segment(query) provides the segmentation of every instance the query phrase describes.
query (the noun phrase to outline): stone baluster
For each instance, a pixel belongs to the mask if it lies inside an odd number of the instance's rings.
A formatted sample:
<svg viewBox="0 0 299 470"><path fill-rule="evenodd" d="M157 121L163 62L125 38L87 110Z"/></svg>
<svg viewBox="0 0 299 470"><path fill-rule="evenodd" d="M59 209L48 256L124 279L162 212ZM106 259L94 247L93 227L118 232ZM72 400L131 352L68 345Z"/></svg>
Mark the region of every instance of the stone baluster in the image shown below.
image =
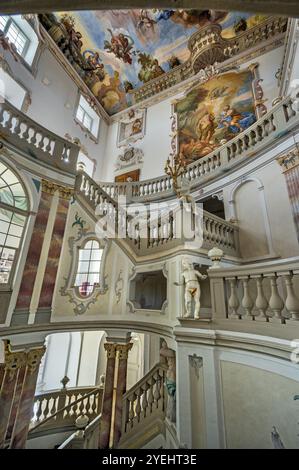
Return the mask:
<svg viewBox="0 0 299 470"><path fill-rule="evenodd" d="M43 400L38 400L38 405L35 417L36 417L36 421L37 423L41 421L42 412L42 408Z"/></svg>
<svg viewBox="0 0 299 470"><path fill-rule="evenodd" d="M234 276L233 278L226 278L226 280L228 280L230 287L230 296L228 300L228 305L231 312L230 317L232 318L236 318L240 319L242 318L238 311L240 303L238 298L237 291L237 280Z"/></svg>
<svg viewBox="0 0 299 470"><path fill-rule="evenodd" d="M133 393L129 398L128 396L129 404L129 412L128 419L129 417L130 427L132 428L134 424L135 411L134 408L135 401L134 399L135 397Z"/></svg>
<svg viewBox="0 0 299 470"><path fill-rule="evenodd" d="M252 276L250 277L255 278L256 282L257 294L255 304L255 306L259 313L255 318L256 319L260 321L269 321L269 319L266 313L268 306L268 302L264 294L263 285L263 277L262 275L258 275L256 276Z"/></svg>
<svg viewBox="0 0 299 470"><path fill-rule="evenodd" d="M148 396L148 398L149 412L152 413L152 409L154 401L154 394L153 392L154 380L152 376L150 379L149 391Z"/></svg>
<svg viewBox="0 0 299 470"><path fill-rule="evenodd" d="M143 413L143 417L146 417L147 413L148 404L147 395L148 385L146 382L143 386L142 403L141 402Z"/></svg>
<svg viewBox="0 0 299 470"><path fill-rule="evenodd" d="M298 321L299 319L299 301L296 295L295 295L293 279L293 274L289 273L283 276L285 283L287 294L285 305L287 310L290 314L291 315L291 319L294 320Z"/></svg>
<svg viewBox="0 0 299 470"><path fill-rule="evenodd" d="M18 136L20 135L21 129L21 121L20 117L16 117L16 125L15 125L13 133Z"/></svg>
<svg viewBox="0 0 299 470"><path fill-rule="evenodd" d="M138 388L135 393L136 393L136 398L137 396L136 402L135 411L137 419L137 422L141 421L140 420L142 407L141 409L141 401L142 389L140 388Z"/></svg>
<svg viewBox="0 0 299 470"><path fill-rule="evenodd" d="M12 113L13 112L8 111L8 117L3 127L6 129L11 130L13 123L12 125L12 121L14 117Z"/></svg>
<svg viewBox="0 0 299 470"><path fill-rule="evenodd" d="M285 323L285 319L282 316L282 311L284 307L284 303L278 292L277 278L276 274L271 274L273 275L269 275L270 279L271 291L271 295L269 301L269 305L272 316L271 321L283 323Z"/></svg>
<svg viewBox="0 0 299 470"><path fill-rule="evenodd" d="M245 314L246 318L254 319L254 315L252 315L252 311L253 309L254 303L250 295L249 288L249 276L245 276L247 277L240 277L238 278L242 281L243 289L243 295L242 302L241 304L245 311Z"/></svg>

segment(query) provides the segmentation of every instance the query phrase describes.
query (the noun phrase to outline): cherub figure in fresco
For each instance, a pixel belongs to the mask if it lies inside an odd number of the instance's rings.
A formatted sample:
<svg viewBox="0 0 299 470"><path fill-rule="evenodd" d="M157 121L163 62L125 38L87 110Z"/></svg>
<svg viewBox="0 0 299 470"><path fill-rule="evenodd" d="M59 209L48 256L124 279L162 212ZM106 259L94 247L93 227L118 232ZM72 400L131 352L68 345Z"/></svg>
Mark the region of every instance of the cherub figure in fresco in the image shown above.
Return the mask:
<svg viewBox="0 0 299 470"><path fill-rule="evenodd" d="M125 63L132 64L132 58L131 54L133 53L132 48L133 50L134 41L131 37L122 33L117 34L113 34L112 30L108 29L111 35L111 39L109 43L108 39L104 41L104 48L110 52L112 52L117 58L121 59Z"/></svg>
<svg viewBox="0 0 299 470"><path fill-rule="evenodd" d="M147 10L141 9L140 12L139 20L137 24L137 27L140 29L145 28L150 29L154 29L154 25L157 24L157 21L156 21L152 18L149 16L149 11Z"/></svg>
<svg viewBox="0 0 299 470"><path fill-rule="evenodd" d="M250 112L244 112L238 113L234 108L229 105L226 105L220 115L220 120L217 127L221 128L225 127L234 134L236 134L242 131L247 128L255 122L256 118L254 114Z"/></svg>

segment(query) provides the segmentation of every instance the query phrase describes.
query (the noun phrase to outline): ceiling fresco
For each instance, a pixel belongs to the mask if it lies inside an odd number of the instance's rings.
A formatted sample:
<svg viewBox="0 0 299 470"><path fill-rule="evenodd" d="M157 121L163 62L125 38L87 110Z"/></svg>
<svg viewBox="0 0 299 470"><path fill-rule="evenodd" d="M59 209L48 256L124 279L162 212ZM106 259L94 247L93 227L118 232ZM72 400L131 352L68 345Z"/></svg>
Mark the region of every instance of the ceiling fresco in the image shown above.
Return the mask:
<svg viewBox="0 0 299 470"><path fill-rule="evenodd" d="M231 38L265 20L265 16L234 12L225 12L210 10L119 10L99 11L65 12L44 15L40 15L41 22L101 103L110 116L132 105L130 91L161 75L186 61L190 54L187 44L191 35L208 24L217 23L222 27L222 37Z"/></svg>

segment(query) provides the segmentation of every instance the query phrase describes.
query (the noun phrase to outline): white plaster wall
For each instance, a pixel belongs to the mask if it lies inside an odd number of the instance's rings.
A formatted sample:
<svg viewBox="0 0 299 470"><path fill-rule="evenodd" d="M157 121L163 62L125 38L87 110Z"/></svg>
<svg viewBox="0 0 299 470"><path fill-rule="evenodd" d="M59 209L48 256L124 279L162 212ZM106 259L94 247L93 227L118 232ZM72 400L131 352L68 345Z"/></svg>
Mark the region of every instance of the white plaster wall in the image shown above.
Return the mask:
<svg viewBox="0 0 299 470"><path fill-rule="evenodd" d="M31 100L27 113L27 115L51 131L62 137L67 133L80 139L81 143L86 149L91 159L95 159L97 163L94 174L95 178L100 179L103 161L105 153L106 137L108 125L101 118L98 144L91 140L81 129L74 119L78 98L78 88L62 67L47 48L44 48L37 63L37 72L35 77L21 62L16 62L9 53L3 53L10 67L13 75L20 83L26 89L30 92ZM47 78L48 86L41 82Z"/></svg>
<svg viewBox="0 0 299 470"><path fill-rule="evenodd" d="M264 96L263 99L267 100L265 103L269 111L271 108L273 99L277 98L279 93L278 81L275 76L282 62L284 51L284 46L281 46L254 59L242 64L241 69L244 69L253 63L258 63L258 74L259 78L263 79L261 86L264 92Z"/></svg>
<svg viewBox="0 0 299 470"><path fill-rule="evenodd" d="M299 383L299 374L298 365L291 362L260 353L221 347L215 347L198 343L195 333L192 344L179 339L177 353L177 423L178 437L181 444L186 444L189 448L200 447L198 432L202 428L206 440L204 444L205 448L273 448L271 433L273 426L275 426L286 448L299 448L298 427L298 418L299 414L298 401L294 401L294 396L298 395ZM203 359L203 364L199 377L203 385L203 390L196 386L189 358L195 355ZM199 422L200 411L204 416L204 423Z"/></svg>
<svg viewBox="0 0 299 470"><path fill-rule="evenodd" d="M153 178L163 174L165 162L170 152L170 136L171 130L170 126L171 108L171 103L174 98L171 98L149 107L146 114L146 129L144 138L134 143L133 146L142 150L144 154L144 162L140 174L140 179L143 180ZM103 168L103 176L105 181L114 181L114 175L115 163L118 155L122 153L124 147L118 148L117 141L118 123L115 122L109 126L107 137L106 156ZM130 167L124 171L130 171Z"/></svg>
<svg viewBox="0 0 299 470"><path fill-rule="evenodd" d="M265 236L267 223L262 205L262 199L264 198L267 216L269 221L268 226L273 246L273 250L275 254L283 258L299 255L299 247L290 203L285 178L278 163L274 160L263 167L255 170L247 174L246 178L254 177L255 181L244 182L236 191L234 195L237 223L240 227L241 231L241 252L246 257L251 257L267 254ZM233 216L233 209L232 205L233 191L242 181L242 177L223 188L225 211L228 219ZM262 189L258 188L262 185Z"/></svg>
<svg viewBox="0 0 299 470"><path fill-rule="evenodd" d="M293 398L298 393L299 387L298 382L278 374L245 365L232 362L221 361L221 369L222 389L225 421L226 441L227 448L243 448L262 449L274 447L271 438L272 427L275 426L285 447L299 449L298 427L299 405Z"/></svg>
<svg viewBox="0 0 299 470"><path fill-rule="evenodd" d="M191 398L193 396L192 405L192 448L206 448L206 435L205 416L204 393L204 381L203 366L191 367L189 362Z"/></svg>
<svg viewBox="0 0 299 470"><path fill-rule="evenodd" d="M78 366L78 379L77 386L96 385L98 358L98 353L101 340L104 333L105 332L90 331L82 333L82 341L80 359Z"/></svg>
<svg viewBox="0 0 299 470"><path fill-rule="evenodd" d="M182 314L183 302L181 295L181 288L174 285L174 282L179 280L179 274L181 270L181 260L184 255L176 256L169 260L148 261L138 267L138 271L147 272L165 269L168 274L167 292L169 303L163 314L157 310L136 310L133 314L127 303L129 297L129 278L134 275L133 269L134 265L131 259L115 241L111 240L106 259L104 276L106 277L107 291L99 295L94 303L90 304L88 309L81 315L74 315L74 306L67 295L61 295L60 289L65 283L65 279L69 277L70 273L71 259L68 242L69 238L78 236L78 226L72 226L76 212L86 223L83 228L93 235L95 227L94 223L75 201L70 207L58 270L57 279L53 299L51 321L57 322L64 321L84 322L110 319L115 321L122 320L147 322L151 321L166 325L177 324L176 318ZM120 299L116 297L115 291L120 273L123 283L120 292ZM203 258L193 256L194 262L204 263ZM81 300L77 297L77 302Z"/></svg>

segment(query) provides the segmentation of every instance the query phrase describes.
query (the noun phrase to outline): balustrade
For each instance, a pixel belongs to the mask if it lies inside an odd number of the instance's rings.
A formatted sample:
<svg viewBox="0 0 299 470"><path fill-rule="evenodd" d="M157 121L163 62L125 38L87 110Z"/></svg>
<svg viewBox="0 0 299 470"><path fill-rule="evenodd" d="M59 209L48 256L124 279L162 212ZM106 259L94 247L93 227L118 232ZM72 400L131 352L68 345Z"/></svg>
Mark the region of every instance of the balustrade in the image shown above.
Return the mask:
<svg viewBox="0 0 299 470"><path fill-rule="evenodd" d="M292 99L288 97L274 107L250 127L212 152L189 165L186 168L184 176L191 184L191 189L195 189L199 183L210 177L219 175L221 171L228 171L230 167L235 166L244 161L251 155L256 154L266 148L277 136L290 130L296 125L297 121L298 111L293 109L292 104ZM172 178L163 174L162 176L149 180L144 180L139 182L115 183L99 183L99 186L112 198L117 198L118 195L126 196L128 201L151 201L160 199L173 197L174 195Z"/></svg>
<svg viewBox="0 0 299 470"><path fill-rule="evenodd" d="M92 419L100 414L103 388L87 387L81 387L79 388L73 388L50 391L35 396L33 414L30 429L30 433L32 434L39 430L58 428L62 428L74 425L76 418L81 415L85 415Z"/></svg>
<svg viewBox="0 0 299 470"><path fill-rule="evenodd" d="M159 414L165 416L167 396L167 393L164 386L166 378L167 367L162 364L157 364L133 387L123 396L123 406L122 429L122 440L126 435L126 434L135 429L137 425L153 414Z"/></svg>
<svg viewBox="0 0 299 470"><path fill-rule="evenodd" d="M214 318L226 318L244 320L251 320L283 324L299 320L299 300L297 294L299 287L299 258L291 258L280 262L273 262L243 266L235 268L211 270L209 272L209 276L211 284L212 309ZM223 284L223 289L219 288L219 282Z"/></svg>
<svg viewBox="0 0 299 470"><path fill-rule="evenodd" d="M119 234L123 235L127 242L130 240L133 248L139 253L151 252L152 249L167 246L169 249L184 243L187 239L182 231L183 224L181 218L184 217L180 204L176 204L173 211L169 206L159 214L141 214L139 218L135 218L122 207L87 175L81 172L77 177L76 182L76 191L79 197L83 198L95 220L100 220L103 216L108 223L109 233L115 233L114 238ZM202 248L206 250L211 248L216 245L220 247L227 254L238 256L238 228L231 223L207 212L203 210L202 243ZM195 214L192 210L188 217L194 218ZM192 228L195 222L191 220Z"/></svg>
<svg viewBox="0 0 299 470"><path fill-rule="evenodd" d="M79 147L71 142L58 136L37 123L24 114L8 102L2 102L0 105L0 122L1 138L21 150L26 156L45 163L46 164L72 174L76 174L76 164L79 151Z"/></svg>

